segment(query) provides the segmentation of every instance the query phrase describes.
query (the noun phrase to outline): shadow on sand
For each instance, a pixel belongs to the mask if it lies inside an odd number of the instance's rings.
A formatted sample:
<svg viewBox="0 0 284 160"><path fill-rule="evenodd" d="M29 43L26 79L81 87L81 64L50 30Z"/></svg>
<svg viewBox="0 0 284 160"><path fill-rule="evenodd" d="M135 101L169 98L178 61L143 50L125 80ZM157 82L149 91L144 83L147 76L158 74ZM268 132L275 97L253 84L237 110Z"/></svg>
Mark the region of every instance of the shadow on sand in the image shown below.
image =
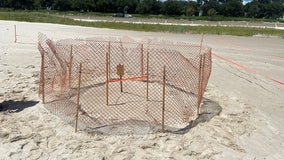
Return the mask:
<svg viewBox="0 0 284 160"><path fill-rule="evenodd" d="M160 132L162 132L160 124L149 124L149 122L136 120L129 120L129 122L127 121L123 121L123 123L119 123L110 125L103 125L96 127L92 127L86 126L83 130L87 131L87 133L92 134L118 135L139 135L154 134ZM204 97L203 102L203 103L200 109L200 115L194 120L190 121L188 125L185 127L180 129L178 128L174 128L167 126L165 126L165 132L176 134L185 134L189 132L191 128L195 127L196 126L201 123L208 122L214 117L219 115L222 110L221 106L216 102L212 100L205 98Z"/></svg>
<svg viewBox="0 0 284 160"><path fill-rule="evenodd" d="M31 107L37 104L38 103L40 102L38 101L21 101L7 100L9 101L5 101L1 103L0 104L0 112L7 112L11 113L16 112L20 112L26 108Z"/></svg>
<svg viewBox="0 0 284 160"><path fill-rule="evenodd" d="M200 109L200 113L198 117L196 119L189 122L189 126L188 124L186 127L176 131L166 130L169 132L177 134L184 134L188 132L189 132L190 129L196 126L200 123L209 122L213 117L217 116L221 113L222 109L220 105L216 102L206 98L203 99L203 104Z"/></svg>

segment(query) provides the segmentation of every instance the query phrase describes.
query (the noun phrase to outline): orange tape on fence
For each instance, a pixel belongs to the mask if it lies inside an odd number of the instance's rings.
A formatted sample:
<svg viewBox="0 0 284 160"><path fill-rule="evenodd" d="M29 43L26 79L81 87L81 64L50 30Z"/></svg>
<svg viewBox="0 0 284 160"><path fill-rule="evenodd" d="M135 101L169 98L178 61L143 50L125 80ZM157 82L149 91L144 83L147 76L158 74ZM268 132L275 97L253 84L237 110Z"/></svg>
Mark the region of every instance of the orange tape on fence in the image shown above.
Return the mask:
<svg viewBox="0 0 284 160"><path fill-rule="evenodd" d="M116 79L108 80L107 83L114 82L127 81L133 81L138 80L145 79L149 76L142 76L138 77L134 77L128 78Z"/></svg>
<svg viewBox="0 0 284 160"><path fill-rule="evenodd" d="M216 57L232 64L247 71L261 76L265 78L266 79L270 80L284 86L284 82L277 80L274 79L270 77L263 75L252 69L237 63L229 59L224 57L212 52L212 55Z"/></svg>

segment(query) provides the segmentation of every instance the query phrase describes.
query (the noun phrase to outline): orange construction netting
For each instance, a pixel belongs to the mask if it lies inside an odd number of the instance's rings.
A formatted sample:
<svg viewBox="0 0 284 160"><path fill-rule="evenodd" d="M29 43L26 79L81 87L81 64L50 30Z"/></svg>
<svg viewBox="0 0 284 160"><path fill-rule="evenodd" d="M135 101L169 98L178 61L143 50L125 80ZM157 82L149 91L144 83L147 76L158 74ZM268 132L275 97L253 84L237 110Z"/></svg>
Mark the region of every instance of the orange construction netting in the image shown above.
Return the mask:
<svg viewBox="0 0 284 160"><path fill-rule="evenodd" d="M48 109L63 118L71 122L75 122L76 118L80 129L85 129L89 128L110 133L116 126L125 126L134 128L138 126L149 126L152 130L163 127L180 129L188 125L189 121L194 119L198 114L203 95L211 72L212 63L211 58L211 48L200 45L194 45L183 42L179 43L149 40L142 42L136 42L132 40L124 41L113 38L73 39L66 39L57 41L53 41L49 39L44 35L40 33L38 47L42 57L39 94L43 102Z"/></svg>

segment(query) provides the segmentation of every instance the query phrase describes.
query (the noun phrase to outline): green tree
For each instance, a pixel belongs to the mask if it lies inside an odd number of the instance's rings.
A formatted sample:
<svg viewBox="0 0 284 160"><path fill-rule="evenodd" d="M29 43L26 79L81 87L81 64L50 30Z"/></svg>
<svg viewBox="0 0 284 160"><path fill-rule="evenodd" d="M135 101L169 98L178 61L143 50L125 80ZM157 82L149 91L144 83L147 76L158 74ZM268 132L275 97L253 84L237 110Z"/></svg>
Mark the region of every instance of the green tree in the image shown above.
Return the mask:
<svg viewBox="0 0 284 160"><path fill-rule="evenodd" d="M210 0L210 1L205 3L202 7L202 8L204 15L209 15L207 14L210 9L214 9L218 14L221 10L221 6L217 0Z"/></svg>
<svg viewBox="0 0 284 160"><path fill-rule="evenodd" d="M260 9L258 5L251 5L250 7L249 5L248 11L247 15L248 13L248 17L250 17L255 18L255 17L259 18L260 12L259 14L260 10Z"/></svg>
<svg viewBox="0 0 284 160"><path fill-rule="evenodd" d="M185 13L186 11L186 16L191 16L195 15L196 11L197 10L193 7L189 6L188 8L187 6Z"/></svg>
<svg viewBox="0 0 284 160"><path fill-rule="evenodd" d="M200 7L198 3L194 1L189 1L187 7L186 8L186 12L185 10L186 15L194 16L198 16L199 10L200 12Z"/></svg>
<svg viewBox="0 0 284 160"><path fill-rule="evenodd" d="M92 0L73 0L72 3L71 7L73 8L71 9L82 11L91 11L95 10L95 6L96 6L94 1Z"/></svg>
<svg viewBox="0 0 284 160"><path fill-rule="evenodd" d="M46 8L47 9L52 7L54 3L54 0L40 0L40 3L42 8Z"/></svg>
<svg viewBox="0 0 284 160"><path fill-rule="evenodd" d="M165 1L162 6L161 11L163 14L170 15L180 15L185 13L186 7L188 3L188 2L183 1L169 0L167 1Z"/></svg>
<svg viewBox="0 0 284 160"><path fill-rule="evenodd" d="M162 2L155 0L144 0L138 4L136 8L136 13L143 14L159 14L162 7Z"/></svg>
<svg viewBox="0 0 284 160"><path fill-rule="evenodd" d="M244 8L247 17L256 18L278 18L282 16L284 7L282 1L284 0L277 0L271 1L263 0L257 1L259 0L255 0L251 2L246 4Z"/></svg>
<svg viewBox="0 0 284 160"><path fill-rule="evenodd" d="M208 10L207 13L208 16L213 16L217 15L217 11L213 8L212 8Z"/></svg>
<svg viewBox="0 0 284 160"><path fill-rule="evenodd" d="M246 14L246 17L255 18L261 18L265 16L266 9L265 8L264 4L262 4L257 1L253 1L249 3L248 3L244 6L244 10Z"/></svg>
<svg viewBox="0 0 284 160"><path fill-rule="evenodd" d="M33 8L37 10L38 9L42 8L41 5L41 1L39 0L33 0Z"/></svg>
<svg viewBox="0 0 284 160"><path fill-rule="evenodd" d="M222 4L221 8L222 14L222 15L230 17L242 17L244 14L243 6L241 1L239 0L230 0Z"/></svg>
<svg viewBox="0 0 284 160"><path fill-rule="evenodd" d="M138 1L136 0L117 0L115 3L117 13L118 12L125 12L134 13L138 4Z"/></svg>
<svg viewBox="0 0 284 160"><path fill-rule="evenodd" d="M277 2L273 2L266 5L266 18L271 18L275 19L281 17L282 15L283 9L283 5L280 4L282 3Z"/></svg>
<svg viewBox="0 0 284 160"><path fill-rule="evenodd" d="M2 3L4 7L18 9L28 9L26 10L34 9L33 2L33 0L2 0L4 1L0 2L0 4Z"/></svg>
<svg viewBox="0 0 284 160"><path fill-rule="evenodd" d="M116 10L115 1L109 0L97 0L96 3L96 11L101 12L116 12Z"/></svg>
<svg viewBox="0 0 284 160"><path fill-rule="evenodd" d="M71 6L72 4L70 0L54 0L53 7L54 9L63 11L70 10L71 10Z"/></svg>

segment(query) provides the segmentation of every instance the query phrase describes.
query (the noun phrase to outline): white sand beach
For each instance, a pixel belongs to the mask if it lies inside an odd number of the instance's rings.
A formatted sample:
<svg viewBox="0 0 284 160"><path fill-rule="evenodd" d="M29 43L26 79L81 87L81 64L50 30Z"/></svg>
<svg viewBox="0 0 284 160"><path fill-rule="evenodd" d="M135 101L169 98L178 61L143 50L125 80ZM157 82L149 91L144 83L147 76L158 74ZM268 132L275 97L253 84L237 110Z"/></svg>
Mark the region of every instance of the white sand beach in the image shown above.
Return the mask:
<svg viewBox="0 0 284 160"><path fill-rule="evenodd" d="M202 116L191 124L191 128L183 132L177 133L167 133L119 135L103 135L80 130L75 134L74 127L51 113L45 108L38 97L39 80L41 56L37 48L37 41L38 31L55 40L70 38L109 37L114 36L125 38L126 37L139 41L149 38L162 40L177 41L182 41L199 44L202 36L194 34L157 33L93 28L52 24L33 23L10 21L0 21L0 159L85 159L111 160L146 159L161 160L174 159L178 160L183 159L242 159L249 160L254 159L259 160L266 159L277 160L284 159L284 122L284 39L278 37L262 36L247 37L208 35L204 35L203 44L211 47L213 54L212 59L213 63L211 76L204 96L204 100L201 110ZM17 28L17 42L14 44L14 24Z"/></svg>

